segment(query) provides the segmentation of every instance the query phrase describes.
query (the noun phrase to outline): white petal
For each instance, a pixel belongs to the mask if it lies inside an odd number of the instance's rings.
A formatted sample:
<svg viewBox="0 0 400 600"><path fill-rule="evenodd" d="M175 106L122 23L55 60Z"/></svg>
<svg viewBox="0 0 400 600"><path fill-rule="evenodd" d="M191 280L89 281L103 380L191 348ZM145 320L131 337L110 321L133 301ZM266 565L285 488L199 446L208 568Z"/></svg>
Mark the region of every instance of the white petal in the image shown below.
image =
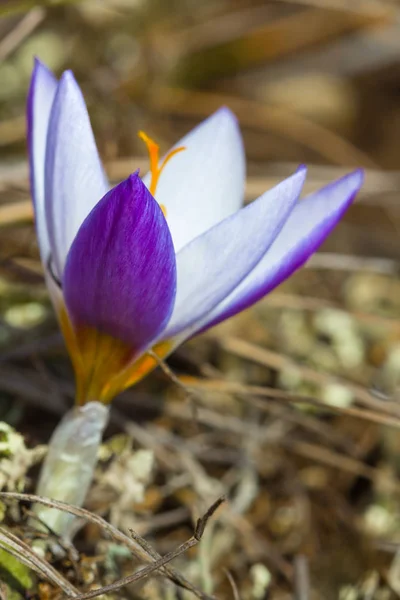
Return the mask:
<svg viewBox="0 0 400 600"><path fill-rule="evenodd" d="M306 172L303 168L268 192L257 200L215 226L183 248L177 255L177 293L174 310L166 330L161 337L166 339L177 334L199 320L230 294L257 264L279 233L298 199L304 182Z"/></svg>
<svg viewBox="0 0 400 600"><path fill-rule="evenodd" d="M173 157L161 173L155 195L158 202L166 207L167 220L177 252L190 241L238 210L243 205L245 176L245 159L242 140L236 117L226 108L222 108L181 139L174 147L185 146L186 149ZM150 173L142 179L149 188Z"/></svg>
<svg viewBox="0 0 400 600"><path fill-rule="evenodd" d="M61 279L67 253L80 226L91 210L108 190L108 184L100 161L83 96L71 72L65 72L60 81L51 112L47 141L45 175L45 203L47 224L52 250L52 257L55 273Z"/></svg>
<svg viewBox="0 0 400 600"><path fill-rule="evenodd" d="M41 257L44 264L48 261L50 253L50 247L45 215L45 199L44 184L46 141L50 114L58 83L53 74L39 60L35 60L28 97L27 108L27 119L31 188L34 206L36 227Z"/></svg>
<svg viewBox="0 0 400 600"><path fill-rule="evenodd" d="M270 292L287 278L297 269L315 252L339 221L354 199L363 182L363 173L360 169L342 178L329 184L298 203L290 215L278 236L264 256L252 271L237 287L232 293L203 319L194 325L191 334L210 327L234 315L252 305Z"/></svg>

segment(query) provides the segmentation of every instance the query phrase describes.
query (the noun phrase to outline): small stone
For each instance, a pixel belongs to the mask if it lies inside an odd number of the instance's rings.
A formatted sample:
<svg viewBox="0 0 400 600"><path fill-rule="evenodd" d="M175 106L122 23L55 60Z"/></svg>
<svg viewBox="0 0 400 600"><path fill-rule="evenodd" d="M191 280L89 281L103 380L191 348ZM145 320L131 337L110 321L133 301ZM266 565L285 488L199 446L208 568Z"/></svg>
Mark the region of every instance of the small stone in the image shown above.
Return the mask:
<svg viewBox="0 0 400 600"><path fill-rule="evenodd" d="M4 320L10 325L15 328L28 329L32 328L42 323L46 318L47 314L47 310L42 304L35 302L29 302L29 303L12 306L5 311L4 316Z"/></svg>
<svg viewBox="0 0 400 600"><path fill-rule="evenodd" d="M340 384L333 383L324 387L322 393L322 398L325 403L329 405L334 406L341 408L347 408L351 406L353 402L353 395L351 391L346 387Z"/></svg>
<svg viewBox="0 0 400 600"><path fill-rule="evenodd" d="M271 574L265 565L259 563L255 563L250 569L250 574L252 581L253 585L252 590L252 597L256 600L260 600L265 597L267 591L271 583Z"/></svg>

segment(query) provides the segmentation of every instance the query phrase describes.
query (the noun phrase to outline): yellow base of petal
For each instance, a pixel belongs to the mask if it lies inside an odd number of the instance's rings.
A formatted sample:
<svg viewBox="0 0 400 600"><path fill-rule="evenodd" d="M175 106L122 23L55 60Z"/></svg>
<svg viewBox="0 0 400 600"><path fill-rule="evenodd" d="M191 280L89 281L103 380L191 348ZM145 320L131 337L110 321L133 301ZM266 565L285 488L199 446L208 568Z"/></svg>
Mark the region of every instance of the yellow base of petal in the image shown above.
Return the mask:
<svg viewBox="0 0 400 600"><path fill-rule="evenodd" d="M110 380L109 384L104 387L103 392L104 398L100 401L110 403L115 396L138 382L146 376L160 364L157 359L162 360L169 354L172 349L172 343L165 341L155 345L151 350L153 355L145 353L112 379Z"/></svg>
<svg viewBox="0 0 400 600"><path fill-rule="evenodd" d="M159 365L156 356L161 360L167 356L172 348L172 344L168 342L162 342L151 348L155 356L146 353L134 360L135 350L120 340L90 327L73 327L64 306L59 309L59 320L64 337L74 368L76 380L76 404L82 405L94 400L107 404L118 394L139 381Z"/></svg>

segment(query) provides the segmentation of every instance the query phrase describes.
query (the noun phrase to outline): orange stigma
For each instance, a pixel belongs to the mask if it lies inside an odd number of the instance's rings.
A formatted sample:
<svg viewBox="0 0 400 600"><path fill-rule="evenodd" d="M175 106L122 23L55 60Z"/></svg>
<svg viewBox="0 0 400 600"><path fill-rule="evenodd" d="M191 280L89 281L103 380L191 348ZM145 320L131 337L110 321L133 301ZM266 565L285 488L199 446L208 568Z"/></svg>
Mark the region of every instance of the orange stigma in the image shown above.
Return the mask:
<svg viewBox="0 0 400 600"><path fill-rule="evenodd" d="M146 144L150 160L150 167L151 179L149 189L150 193L155 196L157 186L161 173L169 161L173 156L186 149L184 146L178 147L170 151L163 160L159 167L159 145L152 140L147 134L140 130L138 133L139 138ZM160 207L165 217L166 215L166 207L160 203Z"/></svg>

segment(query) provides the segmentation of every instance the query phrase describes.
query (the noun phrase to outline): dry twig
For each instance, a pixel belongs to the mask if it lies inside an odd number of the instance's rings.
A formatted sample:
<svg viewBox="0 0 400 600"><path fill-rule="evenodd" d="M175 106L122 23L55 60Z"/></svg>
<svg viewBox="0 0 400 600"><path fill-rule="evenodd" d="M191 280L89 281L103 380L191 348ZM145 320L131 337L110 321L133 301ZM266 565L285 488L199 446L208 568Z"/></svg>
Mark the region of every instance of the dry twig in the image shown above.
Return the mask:
<svg viewBox="0 0 400 600"><path fill-rule="evenodd" d="M53 500L30 494L23 494L11 492L0 492L0 498L19 500L43 504L43 505L70 513L79 518L87 520L98 525L114 539L120 543L128 547L134 555L145 562L151 563L150 570L146 571L143 577L157 569L164 567L162 570L174 583L189 590L203 600L210 599L208 596L196 588L179 573L167 564L172 558L164 559L154 551L151 555L145 549L147 545L145 541L138 543L139 536L136 534L135 538L130 538L114 527L101 517L85 509L76 507L63 502ZM194 536L196 543L200 540L195 537L201 532L200 538L202 534L201 527L205 527L207 520L224 500L223 498L213 505L206 514L199 522ZM153 559L154 555L158 557L155 563ZM179 551L177 555L185 551L185 549ZM123 587L127 583L122 583L119 587ZM195 544L191 542L190 547Z"/></svg>

